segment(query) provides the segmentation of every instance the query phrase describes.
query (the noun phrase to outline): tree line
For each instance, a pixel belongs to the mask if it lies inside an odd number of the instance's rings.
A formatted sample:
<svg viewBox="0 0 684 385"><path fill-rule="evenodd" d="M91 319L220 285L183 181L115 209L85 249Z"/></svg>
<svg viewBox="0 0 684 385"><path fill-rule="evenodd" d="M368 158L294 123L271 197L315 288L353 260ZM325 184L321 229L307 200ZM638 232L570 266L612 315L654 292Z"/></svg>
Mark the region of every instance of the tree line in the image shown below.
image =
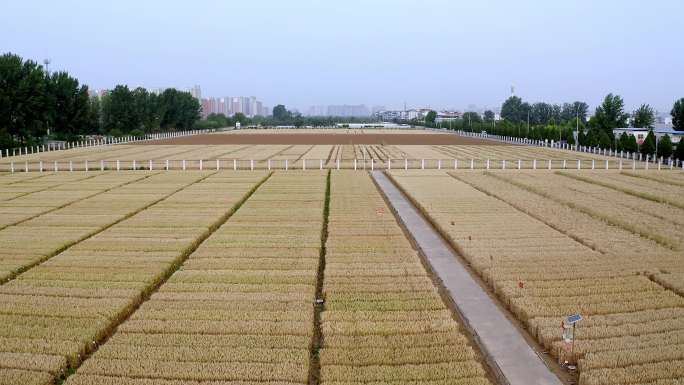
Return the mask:
<svg viewBox="0 0 684 385"><path fill-rule="evenodd" d="M551 140L565 142L572 145L578 144L584 146L630 152L638 152L647 155L684 160L684 141L680 140L679 144L675 147L670 136L666 134L657 140L653 129L656 121L655 110L647 104L643 104L631 113L625 112L623 99L618 95L608 94L596 109L591 117L587 119L589 110L588 104L580 101L561 104L535 103L531 104L523 101L520 97L511 96L501 106L501 120L496 121L494 111L486 110L482 116L476 112L466 112L458 120L436 122L437 113L431 110L423 120L414 120L407 123L457 130L476 132L486 131L491 134L537 140ZM675 102L671 111L674 131L684 131L684 97ZM613 129L628 127L647 129L648 133L640 146L634 136L625 133L615 136Z"/></svg>
<svg viewBox="0 0 684 385"><path fill-rule="evenodd" d="M33 60L24 60L20 56L9 53L0 56L0 148L8 148L43 144L45 140L77 140L85 135L140 136L148 132L173 131L193 128L200 116L200 103L188 93L170 88L158 95L141 88L130 90L126 85L119 85L102 96L90 96L88 87L64 71L49 72Z"/></svg>

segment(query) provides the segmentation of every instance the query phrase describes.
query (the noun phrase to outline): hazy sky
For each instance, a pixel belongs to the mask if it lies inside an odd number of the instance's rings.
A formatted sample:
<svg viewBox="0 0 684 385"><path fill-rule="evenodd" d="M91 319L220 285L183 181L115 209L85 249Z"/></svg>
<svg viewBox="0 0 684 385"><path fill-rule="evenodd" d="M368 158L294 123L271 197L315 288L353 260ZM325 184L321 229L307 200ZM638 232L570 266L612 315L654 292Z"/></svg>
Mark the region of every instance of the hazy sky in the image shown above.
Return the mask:
<svg viewBox="0 0 684 385"><path fill-rule="evenodd" d="M684 13L684 0L572 0L466 1L428 0L414 1L392 0L239 0L152 1L148 0L85 1L67 0L4 0L0 6L0 52L10 51L35 60L52 59L51 69L65 69L93 88L110 88L119 82L132 86L185 88L199 83L205 96L255 95L271 106L280 103L303 110L310 105L345 104L384 105L388 107L420 106L465 108L469 105L496 107L509 95L511 84L524 100L555 102L582 100L594 106L610 91L622 95L629 109L644 102L667 112L676 98L684 97L684 55L681 18Z"/></svg>

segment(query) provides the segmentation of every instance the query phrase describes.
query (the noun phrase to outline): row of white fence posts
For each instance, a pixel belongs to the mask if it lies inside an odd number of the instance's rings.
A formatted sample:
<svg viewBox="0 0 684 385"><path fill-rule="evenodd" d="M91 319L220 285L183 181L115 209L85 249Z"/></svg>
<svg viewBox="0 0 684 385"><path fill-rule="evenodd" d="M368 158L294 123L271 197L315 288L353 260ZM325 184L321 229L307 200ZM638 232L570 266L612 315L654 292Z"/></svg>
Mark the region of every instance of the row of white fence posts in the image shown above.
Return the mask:
<svg viewBox="0 0 684 385"><path fill-rule="evenodd" d="M598 147L591 147L579 145L571 145L567 143L563 143L545 140L536 140L532 139L503 136L483 133L475 133L458 130L457 134L463 136L488 138L510 143L525 144L541 147L547 147L565 150L592 154L619 158L623 159L643 161L661 165L671 165L674 161L677 168L681 160L677 160L670 157L666 160L661 156L659 159L650 155L646 155L645 160L641 153L620 151L609 149L602 149ZM443 132L448 130L441 129Z"/></svg>
<svg viewBox="0 0 684 385"><path fill-rule="evenodd" d="M166 139L209 133L213 130L190 130L188 131L183 131L147 134L143 137L138 138L133 136L117 137L108 137L101 139L95 139L72 142L43 144L43 145L28 146L9 149L5 149L4 153L0 149L0 159L15 156L30 155L45 152L60 151L78 148L95 147L119 144L124 144L136 142Z"/></svg>
<svg viewBox="0 0 684 385"><path fill-rule="evenodd" d="M670 161L667 165L658 160L657 169L661 170L665 164L671 171L676 167L684 170L684 162L678 161ZM131 160L131 170L145 170L144 166L140 168L137 160ZM122 160L115 160L116 171L127 170L128 168L122 167ZM17 166L16 162L10 161L10 172L22 171ZM83 160L83 171L91 171L90 161ZM568 159L562 159L555 162L562 162L562 169L568 169ZM436 159L436 169L443 169L443 159ZM492 169L491 159L485 159L484 169ZM147 170L154 170L154 160L147 160ZM538 170L538 159L532 159L531 169ZM40 160L38 164L38 171L43 172L45 168L44 161ZM500 159L500 169L507 169L507 160ZM215 168L218 172L221 168L221 159L215 159ZM106 167L106 160L100 160L99 170L104 171ZM53 161L53 168L55 172L60 171L59 161ZM181 160L181 170L188 170L187 160ZM29 171L30 161L23 161L23 171ZM318 170L324 170L324 160L318 159ZM420 159L420 170L426 169L426 159ZM547 159L547 170L553 169L553 159ZM597 169L597 159L591 159L591 170ZM267 159L267 169L272 171L273 167L272 159ZM623 169L623 159L618 159L617 166L618 171ZM68 165L69 171L74 171L74 160L69 160ZM164 170L170 170L170 160L166 159L164 163ZM199 170L204 170L204 160L197 160ZM255 170L255 160L251 159L249 163L249 170ZM578 170L582 169L582 159L576 159L576 166ZM610 160L604 159L604 170L610 169ZM409 158L404 158L404 169L409 170ZM358 160L353 159L353 170L359 170ZM387 170L392 170L392 159L388 159L386 166ZM289 160L285 159L283 169L290 170ZM370 158L370 170L375 170L375 160ZM233 159L233 170L238 170L238 159ZM307 159L302 159L302 170L307 170ZM459 169L458 159L453 159L453 169ZM475 169L475 159L470 159L469 169ZM336 159L335 167L338 171L341 167L340 159ZM522 159L517 159L517 169L522 169ZM632 160L631 169L636 170L637 162ZM649 161L644 163L644 169L649 170ZM363 159L363 169L366 170L366 159ZM414 162L419 159L410 159Z"/></svg>

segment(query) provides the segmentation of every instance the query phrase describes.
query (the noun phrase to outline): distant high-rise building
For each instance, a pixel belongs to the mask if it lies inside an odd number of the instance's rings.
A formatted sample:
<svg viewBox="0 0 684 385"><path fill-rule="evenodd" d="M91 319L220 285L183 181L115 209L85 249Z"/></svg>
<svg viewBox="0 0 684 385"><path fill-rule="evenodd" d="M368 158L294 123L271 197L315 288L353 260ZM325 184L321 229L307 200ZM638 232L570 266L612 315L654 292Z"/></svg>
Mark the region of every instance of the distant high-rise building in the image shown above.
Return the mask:
<svg viewBox="0 0 684 385"><path fill-rule="evenodd" d="M310 106L306 113L306 115L311 116L326 116L327 114L327 106L318 105L316 106Z"/></svg>
<svg viewBox="0 0 684 385"><path fill-rule="evenodd" d="M252 117L258 115L257 102L257 100L255 96L251 96L249 99L249 114L247 114L247 116Z"/></svg>
<svg viewBox="0 0 684 385"><path fill-rule="evenodd" d="M242 113L243 109L242 104L242 98L240 97L232 97L230 98L231 102L231 111L233 115L237 113Z"/></svg>
<svg viewBox="0 0 684 385"><path fill-rule="evenodd" d="M225 96L219 98L215 97L211 97L200 99L202 110L202 116L206 118L210 114L223 114L227 116L232 116L237 113L241 113L248 117L253 117L259 115L268 116L272 112L260 101L254 96L249 97L239 96ZM201 95L201 91L198 85L189 90L192 95L197 94Z"/></svg>
<svg viewBox="0 0 684 385"><path fill-rule="evenodd" d="M194 85L189 91L192 96L199 100L202 100L201 89L199 85Z"/></svg>
<svg viewBox="0 0 684 385"><path fill-rule="evenodd" d="M365 117L370 116L370 112L365 105L361 104L362 105L332 105L328 106L327 111L327 116L352 117Z"/></svg>

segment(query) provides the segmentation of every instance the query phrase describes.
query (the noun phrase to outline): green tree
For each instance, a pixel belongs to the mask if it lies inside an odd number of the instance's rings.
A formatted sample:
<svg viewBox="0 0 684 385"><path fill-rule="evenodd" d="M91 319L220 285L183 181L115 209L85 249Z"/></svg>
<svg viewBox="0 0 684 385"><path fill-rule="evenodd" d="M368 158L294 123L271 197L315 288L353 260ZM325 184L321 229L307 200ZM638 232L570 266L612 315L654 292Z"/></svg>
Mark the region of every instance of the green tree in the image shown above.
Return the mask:
<svg viewBox="0 0 684 385"><path fill-rule="evenodd" d="M277 104L273 109L273 119L277 121L286 121L290 119L291 117L291 112L287 110L285 106L281 104Z"/></svg>
<svg viewBox="0 0 684 385"><path fill-rule="evenodd" d="M184 130L191 129L200 118L201 106L198 100L192 96L189 92L185 92L170 88L165 90L159 97L159 110L163 112L160 125L163 130Z"/></svg>
<svg viewBox="0 0 684 385"><path fill-rule="evenodd" d="M633 135L629 135L629 140L627 146L624 150L629 152L636 153L639 149L637 141L635 136Z"/></svg>
<svg viewBox="0 0 684 385"><path fill-rule="evenodd" d="M592 128L605 132L612 142L614 136L613 131L616 128L626 127L628 118L628 114L624 113L624 103L621 97L611 93L606 96L602 104L596 108L595 113L591 120L590 120Z"/></svg>
<svg viewBox="0 0 684 385"><path fill-rule="evenodd" d="M100 134L104 132L102 131L101 116L101 108L100 97L94 96L89 99L88 117L87 119L88 123L87 124L91 132Z"/></svg>
<svg viewBox="0 0 684 385"><path fill-rule="evenodd" d="M45 74L41 66L30 60L25 61L19 56L9 53L0 56L0 134L3 145L7 147L29 143L31 139L45 134L48 115L46 104L46 85Z"/></svg>
<svg viewBox="0 0 684 385"><path fill-rule="evenodd" d="M675 102L671 111L673 129L679 131L684 131L684 97Z"/></svg>
<svg viewBox="0 0 684 385"><path fill-rule="evenodd" d="M607 149L612 148L613 143L611 139L605 131L599 131L598 134L598 144L599 148L603 149Z"/></svg>
<svg viewBox="0 0 684 385"><path fill-rule="evenodd" d="M640 152L644 155L653 155L655 152L656 148L656 139L653 130L649 130L649 131L640 148Z"/></svg>
<svg viewBox="0 0 684 385"><path fill-rule="evenodd" d="M578 144L584 146L589 145L587 144L586 135L583 129L580 129L578 133Z"/></svg>
<svg viewBox="0 0 684 385"><path fill-rule="evenodd" d="M233 114L233 120L236 122L240 122L241 125L246 124L248 121L247 117L242 113L240 112Z"/></svg>
<svg viewBox="0 0 684 385"><path fill-rule="evenodd" d="M126 85L117 85L114 89L107 93L102 99L102 120L104 129L111 134L120 133L123 135L139 127L139 123L134 105L134 101L132 93Z"/></svg>
<svg viewBox="0 0 684 385"><path fill-rule="evenodd" d="M624 132L619 136L618 150L622 150L628 152L635 152L639 149L635 137Z"/></svg>
<svg viewBox="0 0 684 385"><path fill-rule="evenodd" d="M666 134L658 140L657 153L657 157L669 158L673 153L673 145L670 137Z"/></svg>
<svg viewBox="0 0 684 385"><path fill-rule="evenodd" d="M506 120L515 123L526 121L527 117L530 107L525 103L523 103L521 98L516 96L511 96L502 104L501 111L501 117Z"/></svg>
<svg viewBox="0 0 684 385"><path fill-rule="evenodd" d="M646 104L642 104L638 109L633 112L632 127L639 128L653 128L655 123L655 111L650 105Z"/></svg>
<svg viewBox="0 0 684 385"><path fill-rule="evenodd" d="M684 139L680 139L675 150L674 155L675 158L680 160L680 161L684 162Z"/></svg>
<svg viewBox="0 0 684 385"><path fill-rule="evenodd" d="M486 110L484 113L484 121L490 123L488 122L493 122L495 118L495 114L494 112L490 110Z"/></svg>
<svg viewBox="0 0 684 385"><path fill-rule="evenodd" d="M437 115L437 114L435 111L431 110L426 114L425 118L425 122L429 125L434 125Z"/></svg>
<svg viewBox="0 0 684 385"><path fill-rule="evenodd" d="M561 122L575 122L579 119L580 123L586 123L586 119L588 112L589 107L587 103L578 101L571 103L564 103L562 107L560 116L561 118Z"/></svg>
<svg viewBox="0 0 684 385"><path fill-rule="evenodd" d="M70 76L65 72L54 72L47 79L47 88L48 111L49 120L53 135L57 138L67 140L76 140L80 135L84 135L91 132L90 121L90 106L87 86L79 84L78 80Z"/></svg>

